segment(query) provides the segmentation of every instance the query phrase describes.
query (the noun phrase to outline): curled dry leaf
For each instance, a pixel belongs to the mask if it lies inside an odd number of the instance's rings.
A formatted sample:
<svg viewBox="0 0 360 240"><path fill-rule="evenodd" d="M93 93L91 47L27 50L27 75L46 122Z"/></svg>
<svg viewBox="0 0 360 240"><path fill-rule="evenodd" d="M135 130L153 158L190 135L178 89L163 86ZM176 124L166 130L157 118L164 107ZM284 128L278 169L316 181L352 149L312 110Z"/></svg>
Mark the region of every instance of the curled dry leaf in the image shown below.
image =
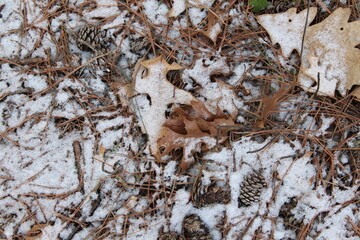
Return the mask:
<svg viewBox="0 0 360 240"><path fill-rule="evenodd" d="M262 99L262 109L261 114L259 119L256 123L255 126L260 128L264 128L266 119L270 113L276 111L279 104L286 96L286 94L293 88L290 86L288 87L284 84L282 84L280 88L274 95L270 96L263 96Z"/></svg>
<svg viewBox="0 0 360 240"><path fill-rule="evenodd" d="M175 108L171 118L164 123L163 136L158 142L159 146L163 148L162 155L165 155L176 149L182 149L183 153L183 157L179 167L183 170L186 170L194 161L193 154L202 150L207 150L213 148L216 144L217 140L222 143L227 137L216 138L220 135L222 136L221 132L218 134L218 126L231 125L235 125L232 119L227 117L219 108L216 114L210 113L202 102L192 102L191 105Z"/></svg>
<svg viewBox="0 0 360 240"><path fill-rule="evenodd" d="M166 75L168 71L181 69L182 67L176 63L168 64L162 56L161 56L148 60L141 63L141 67L135 77L134 89L137 94L147 94L150 99L150 106L148 107L144 104L137 101L139 110L137 114L140 119L141 129L148 134L150 150L153 155L158 156L158 147L157 142L161 134L162 125L166 122L165 112L169 104L189 104L198 101L191 94L181 89L177 88L166 79Z"/></svg>
<svg viewBox="0 0 360 240"><path fill-rule="evenodd" d="M32 240L41 239L43 234L43 231L46 226L48 226L48 224L36 224L31 227L31 228L26 234L24 238L26 240Z"/></svg>
<svg viewBox="0 0 360 240"><path fill-rule="evenodd" d="M321 22L307 28L304 40L304 46L302 58L302 65L298 80L302 88L308 91L318 93L324 95L334 96L337 89L343 97L355 85L360 85L360 50L355 47L360 44L360 21L348 22L351 13L350 9L339 8ZM273 44L279 43L281 47L283 54L288 57L294 49L300 53L303 32L306 19L306 9L297 14L295 8L292 8L283 13L268 15L262 15L257 17L258 22L266 29L270 36ZM313 20L316 14L316 8L309 8L309 14L308 25ZM354 95L357 96L359 90L356 89Z"/></svg>

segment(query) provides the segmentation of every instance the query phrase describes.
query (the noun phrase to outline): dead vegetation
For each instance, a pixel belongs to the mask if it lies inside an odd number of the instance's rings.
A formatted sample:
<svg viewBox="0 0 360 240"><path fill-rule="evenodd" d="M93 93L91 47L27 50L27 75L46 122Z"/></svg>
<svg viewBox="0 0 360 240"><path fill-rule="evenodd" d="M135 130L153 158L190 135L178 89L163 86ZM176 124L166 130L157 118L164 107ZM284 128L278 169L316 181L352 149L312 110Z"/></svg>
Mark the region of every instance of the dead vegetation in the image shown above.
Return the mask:
<svg viewBox="0 0 360 240"><path fill-rule="evenodd" d="M210 8L198 1L197 14L208 14L200 22L194 22L188 8L177 16L162 20L160 15L151 20L142 1L113 1L105 6L91 0L80 4L66 0L42 2L22 0L16 14L22 17L20 26L0 35L2 39L15 34L18 38L18 48L9 56L0 58L2 69L0 96L1 112L0 146L7 151L1 154L0 181L4 193L0 197L0 239L40 239L45 236L51 239L131 239L141 236L146 232L151 235L164 230L170 239L196 239L197 233L210 240L209 231L217 231L221 239L242 239L249 234L254 239L274 239L281 226L294 232L294 239L316 239L324 229L323 223L350 205L354 216L359 216L360 126L360 102L350 95L343 97L338 93L332 98L304 92L297 82L301 57L295 52L288 59L282 55L280 47L271 45L266 31L258 25L247 1L216 1ZM354 198L345 202L332 202L331 209L319 212L308 222L293 216L301 197L288 199L278 210L279 215L274 217L269 209L276 204L277 195L289 172L282 175L274 169L266 185L273 190L271 200L266 203L267 210L253 215L231 219L225 213L213 228L209 230L197 215L184 216L185 225L177 229L177 233L171 232L172 210L181 199L177 199L177 193L184 191L198 208L217 203L228 204L231 198L229 190L230 173L199 186L203 173L226 169L236 172L241 166L235 165L232 170L226 164L205 157L206 153L219 152L246 137L263 145L258 149L248 150L247 154L260 154L277 142L291 145L299 141L302 147L291 157L294 164L305 156L309 158L316 171L315 177L310 179L313 190L323 188L329 200L339 190L355 189ZM140 64L160 56L167 65L178 63L182 68L170 68L162 77L179 91L186 91L198 102L190 101L186 104L179 102L165 108L163 116L164 122L156 138L151 139L142 128L140 101L155 101L149 96L139 95L134 82L137 76L145 77L151 71ZM356 0L344 1L334 0L326 6L321 0L309 4L305 1L272 1L274 5L260 13L275 13L297 6L298 11L313 7L318 8L318 14L312 24L320 22L341 6L351 9L350 21L360 19L360 7ZM233 104L236 111L219 107L220 98L216 103L216 113L203 103L210 99L202 90L214 83L232 94L240 102ZM86 26L107 31L108 41L98 53L97 45L76 39L79 29ZM346 217L347 237L360 237L360 222ZM191 71L198 60L208 77L205 83L194 78ZM46 186L35 183L45 172L57 178ZM220 69L208 70L220 59L224 59L231 70ZM27 83L26 75L42 81L41 87ZM264 231L258 220L271 222L271 232ZM189 221L195 221L206 232L191 230ZM119 9L114 13L103 15L100 10L108 7ZM146 152L147 146L153 139L156 151ZM214 36L211 30L217 23L221 28ZM175 164L175 171L165 172L171 162ZM162 1L170 10L173 5L173 1ZM195 146L188 146L190 139L198 139ZM69 167L63 174L56 166ZM234 71L235 67L242 68L240 76ZM89 52L79 50L79 45L87 47ZM10 3L6 3L0 6L0 12ZM120 24L117 18L128 19ZM59 158L50 158L62 151ZM51 211L45 207L50 203L52 207ZM23 176L18 169L27 173Z"/></svg>

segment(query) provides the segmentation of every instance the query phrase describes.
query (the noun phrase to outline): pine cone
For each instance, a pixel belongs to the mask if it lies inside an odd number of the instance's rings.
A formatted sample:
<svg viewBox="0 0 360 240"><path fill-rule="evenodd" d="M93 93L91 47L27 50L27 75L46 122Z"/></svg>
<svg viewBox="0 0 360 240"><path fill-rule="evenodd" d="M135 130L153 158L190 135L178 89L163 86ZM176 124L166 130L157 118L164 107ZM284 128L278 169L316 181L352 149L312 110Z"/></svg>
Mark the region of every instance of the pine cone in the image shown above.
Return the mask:
<svg viewBox="0 0 360 240"><path fill-rule="evenodd" d="M81 50L86 51L90 51L95 52L95 50L101 51L105 49L106 49L107 30L103 30L95 27L93 26L85 26L81 28L80 28L78 32L78 38L79 36L78 42L78 46Z"/></svg>
<svg viewBox="0 0 360 240"><path fill-rule="evenodd" d="M239 207L242 205L249 206L254 202L258 202L260 199L260 195L263 188L266 187L266 183L264 178L260 173L256 172L245 177L244 181L243 182L240 187L239 206Z"/></svg>
<svg viewBox="0 0 360 240"><path fill-rule="evenodd" d="M276 13L283 12L287 10L292 7L293 7L294 4L292 2L288 1L279 0L276 0L272 1L272 3L273 7L274 5L275 11Z"/></svg>
<svg viewBox="0 0 360 240"><path fill-rule="evenodd" d="M201 207L212 204L218 203L222 203L226 204L226 203L230 202L231 198L230 191L226 189L223 189L227 187L216 187L216 181L213 181L210 185L204 186L200 178L198 179L197 179L193 185L191 199L195 207Z"/></svg>
<svg viewBox="0 0 360 240"><path fill-rule="evenodd" d="M105 55L105 57L99 57L94 61L90 63L95 66L101 66L104 71L109 73L110 71L109 65L108 62L107 64L108 60ZM105 53L103 50L97 50L92 54L92 58L99 56Z"/></svg>
<svg viewBox="0 0 360 240"><path fill-rule="evenodd" d="M183 224L183 226L182 235L188 240L210 240L212 239L208 229L203 223L198 215L193 214L185 217Z"/></svg>
<svg viewBox="0 0 360 240"><path fill-rule="evenodd" d="M101 67L102 70L109 73L110 71L107 56L101 57L97 57L104 54L108 51L107 46L108 39L107 36L107 30L102 30L93 26L85 26L79 29L78 34L77 44L80 49L84 51L90 51L92 54L92 58L97 58L89 64L96 67Z"/></svg>
<svg viewBox="0 0 360 240"><path fill-rule="evenodd" d="M350 132L354 134L357 134L360 130L360 126L358 123L357 125L353 125L350 129Z"/></svg>
<svg viewBox="0 0 360 240"><path fill-rule="evenodd" d="M159 240L185 240L185 238L181 235L180 235L175 232L168 232L166 233L161 233L158 239Z"/></svg>

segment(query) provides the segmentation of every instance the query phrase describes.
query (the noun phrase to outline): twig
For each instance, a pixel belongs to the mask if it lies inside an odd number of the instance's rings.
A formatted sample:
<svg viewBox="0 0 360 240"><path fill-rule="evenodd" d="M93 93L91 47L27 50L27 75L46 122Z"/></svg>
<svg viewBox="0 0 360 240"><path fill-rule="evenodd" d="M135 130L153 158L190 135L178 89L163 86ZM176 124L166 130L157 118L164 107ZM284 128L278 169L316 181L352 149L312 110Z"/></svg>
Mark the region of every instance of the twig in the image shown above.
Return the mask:
<svg viewBox="0 0 360 240"><path fill-rule="evenodd" d="M302 59L304 44L305 36L307 28L309 16L310 4L310 0L308 0L308 2L307 11L305 24L303 32L302 40L301 44L300 59Z"/></svg>
<svg viewBox="0 0 360 240"><path fill-rule="evenodd" d="M73 143L73 147L75 162L75 166L77 170L78 174L78 182L79 180L78 190L80 190L83 195L85 193L84 188L84 173L81 167L81 158L82 154L81 147L79 141L74 141Z"/></svg>

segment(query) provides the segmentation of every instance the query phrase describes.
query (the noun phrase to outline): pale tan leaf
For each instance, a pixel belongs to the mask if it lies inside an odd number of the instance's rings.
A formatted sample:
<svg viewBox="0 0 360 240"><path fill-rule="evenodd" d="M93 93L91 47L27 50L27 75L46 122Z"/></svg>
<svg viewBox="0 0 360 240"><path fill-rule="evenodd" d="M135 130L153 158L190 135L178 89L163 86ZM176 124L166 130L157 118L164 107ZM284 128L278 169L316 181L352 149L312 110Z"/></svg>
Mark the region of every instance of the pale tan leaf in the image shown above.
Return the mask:
<svg viewBox="0 0 360 240"><path fill-rule="evenodd" d="M319 50L318 59L313 59L307 64L306 59L302 59L303 66L301 72L312 78L311 83L303 74L299 74L299 82L304 88L312 92L317 91L318 86L311 87L313 81L318 81L318 71L320 74L319 93L331 96L333 96L336 89L344 96L353 85L360 84L359 80L360 72L360 50L355 48L360 42L360 21L348 22L351 13L349 9L338 8L327 18L321 22L310 27L305 39L306 43L306 51L311 53L311 47L315 45L315 51Z"/></svg>
<svg viewBox="0 0 360 240"><path fill-rule="evenodd" d="M170 10L168 14L169 17L176 17L182 13L186 8L186 0L173 0L173 4L171 9Z"/></svg>
<svg viewBox="0 0 360 240"><path fill-rule="evenodd" d="M300 52L301 48L301 42L303 34L305 24L306 20L307 10L306 9L300 12L301 13L296 13L297 9L295 8L291 8L285 12L274 14L267 14L261 15L256 17L257 21L262 25L269 34L273 45L277 43L281 46L282 52L284 56L289 57L291 53L294 49ZM317 8L312 6L309 10L309 17L307 25L309 25L316 16Z"/></svg>
<svg viewBox="0 0 360 240"><path fill-rule="evenodd" d="M218 17L214 12L210 11L208 14L208 22L207 31L204 31L204 33L207 37L211 39L213 43L216 43L218 36L222 31L222 23L218 18Z"/></svg>
<svg viewBox="0 0 360 240"><path fill-rule="evenodd" d="M304 42L302 60L302 64L298 78L301 87L310 92L316 92L321 95L325 95L334 96L335 90L338 90L342 96L346 95L353 85L360 85L360 50L355 47L360 44L360 21L348 22L351 12L349 8L338 8L324 20L317 24L307 27ZM292 8L286 12L278 14L266 15L262 15L257 18L259 22L268 32L272 40L273 44L279 43L285 56L289 56L293 49L300 51L306 16L306 9L296 15L296 9ZM310 8L309 23L314 19L316 12L316 8Z"/></svg>
<svg viewBox="0 0 360 240"><path fill-rule="evenodd" d="M358 100L359 102L360 100L360 87L358 87L355 89L356 90L352 92L352 95L356 97Z"/></svg>
<svg viewBox="0 0 360 240"><path fill-rule="evenodd" d="M183 68L176 63L168 64L162 56L161 56L148 60L141 63L143 67L138 73L135 78L134 88L136 93L142 94L146 94L150 97L151 105L138 111L137 113L140 119L141 126L143 131L148 134L151 154L158 155L158 148L157 141L161 135L162 125L166 122L165 112L169 104L189 104L198 100L191 95L191 94L174 86L166 79L166 75L169 70L177 70Z"/></svg>

